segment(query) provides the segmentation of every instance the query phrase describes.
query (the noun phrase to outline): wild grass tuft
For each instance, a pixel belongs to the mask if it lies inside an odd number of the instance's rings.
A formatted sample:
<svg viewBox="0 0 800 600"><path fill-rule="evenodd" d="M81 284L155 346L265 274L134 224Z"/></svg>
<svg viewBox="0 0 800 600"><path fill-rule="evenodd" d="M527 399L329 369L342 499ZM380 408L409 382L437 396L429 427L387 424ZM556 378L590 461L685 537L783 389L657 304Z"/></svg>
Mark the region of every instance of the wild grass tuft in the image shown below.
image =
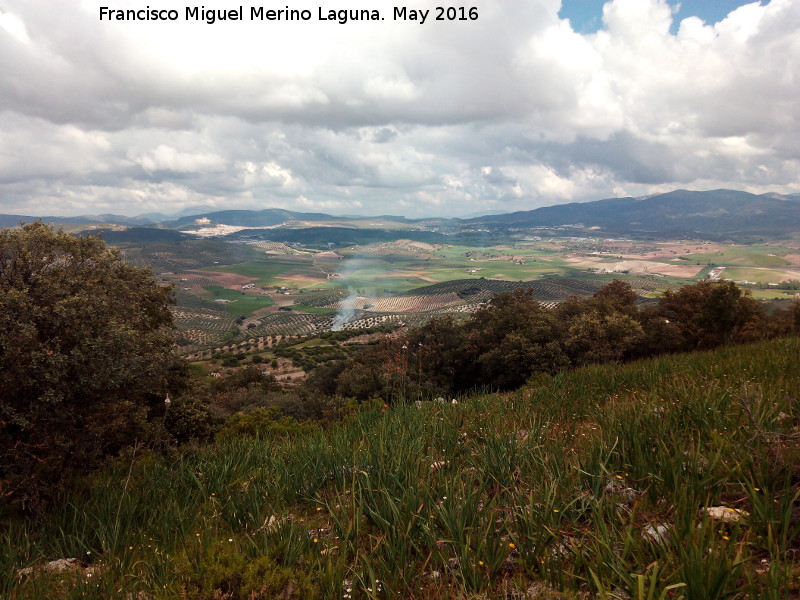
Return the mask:
<svg viewBox="0 0 800 600"><path fill-rule="evenodd" d="M339 423L295 437L234 437L208 445L182 448L168 457L139 452L121 457L61 498L52 511L40 519L7 519L0 529L0 596L14 600L46 598L414 598L631 598L637 600L796 597L800 588L800 369L800 339L786 339L710 352L671 356L625 365L594 366L554 376L538 376L517 392L459 398L459 403L398 404L383 412L382 403L371 404ZM82 563L69 573L46 572L45 564L59 558L78 558Z"/></svg>

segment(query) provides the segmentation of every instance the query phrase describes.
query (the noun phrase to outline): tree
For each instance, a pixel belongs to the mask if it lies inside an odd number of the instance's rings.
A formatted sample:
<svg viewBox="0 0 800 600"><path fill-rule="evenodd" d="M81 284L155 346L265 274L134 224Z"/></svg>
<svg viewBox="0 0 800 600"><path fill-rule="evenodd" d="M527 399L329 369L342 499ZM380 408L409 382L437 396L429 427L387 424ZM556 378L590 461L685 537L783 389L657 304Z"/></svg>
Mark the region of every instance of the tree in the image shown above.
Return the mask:
<svg viewBox="0 0 800 600"><path fill-rule="evenodd" d="M569 325L566 343L567 351L575 365L579 365L617 361L626 357L627 353L633 350L644 337L644 332L640 323L631 317L621 312L613 311L607 314L602 314L595 309L578 315Z"/></svg>
<svg viewBox="0 0 800 600"><path fill-rule="evenodd" d="M460 383L459 389L468 389L487 384L495 388L508 389L520 386L533 372L546 372L553 373L569 365L569 361L563 350L563 328L553 312L542 307L533 297L532 290L524 288L496 295L487 306L476 313L466 325L468 333L462 352L467 361L473 361L481 368L465 372Z"/></svg>
<svg viewBox="0 0 800 600"><path fill-rule="evenodd" d="M23 504L36 500L44 490L58 484L64 474L92 466L102 457L144 437L147 417L160 409L168 392L175 394L185 375L182 361L173 355L172 316L169 306L174 302L171 288L160 285L150 271L129 266L97 236L75 237L39 222L0 231L0 453L0 494Z"/></svg>
<svg viewBox="0 0 800 600"><path fill-rule="evenodd" d="M705 281L692 285L687 285L676 291L670 290L665 291L658 305L658 314L668 321L672 329L676 331L681 341L682 349L710 348L735 342L746 341L759 337L758 332L765 324L764 310L751 296L749 291L744 291L732 282L714 282Z"/></svg>

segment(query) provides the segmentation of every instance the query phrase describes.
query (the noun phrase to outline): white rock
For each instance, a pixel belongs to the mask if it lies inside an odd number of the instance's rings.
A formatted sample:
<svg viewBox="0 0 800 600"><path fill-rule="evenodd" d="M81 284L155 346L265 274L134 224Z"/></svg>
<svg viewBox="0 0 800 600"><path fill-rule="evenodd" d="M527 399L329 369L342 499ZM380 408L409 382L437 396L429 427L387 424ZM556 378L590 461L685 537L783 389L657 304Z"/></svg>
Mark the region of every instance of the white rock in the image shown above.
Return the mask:
<svg viewBox="0 0 800 600"><path fill-rule="evenodd" d="M648 524L642 532L642 538L649 541L660 543L665 543L669 541L670 537L669 530L667 526L663 524L653 525Z"/></svg>
<svg viewBox="0 0 800 600"><path fill-rule="evenodd" d="M51 561L43 565L39 565L22 569L18 571L18 576L22 577L31 575L35 572L40 572L54 574L58 574L72 571L83 570L87 568L87 565L75 558L63 558Z"/></svg>
<svg viewBox="0 0 800 600"><path fill-rule="evenodd" d="M715 507L709 507L702 510L709 518L725 522L737 522L749 516L748 512L743 510L722 506Z"/></svg>

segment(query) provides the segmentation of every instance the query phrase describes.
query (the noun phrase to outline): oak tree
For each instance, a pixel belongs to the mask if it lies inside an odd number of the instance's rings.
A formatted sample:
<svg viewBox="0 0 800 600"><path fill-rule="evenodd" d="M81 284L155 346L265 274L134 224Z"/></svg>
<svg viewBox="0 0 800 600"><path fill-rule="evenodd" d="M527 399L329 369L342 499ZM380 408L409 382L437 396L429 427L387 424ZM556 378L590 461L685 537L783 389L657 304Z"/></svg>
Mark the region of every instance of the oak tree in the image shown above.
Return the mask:
<svg viewBox="0 0 800 600"><path fill-rule="evenodd" d="M52 489L65 473L89 467L106 454L114 452L144 435L148 415L182 379L182 363L173 353L172 289L161 285L149 270L124 264L119 251L107 247L99 236L72 236L38 221L18 228L0 230L0 428L0 495L23 504L37 499L45 489Z"/></svg>

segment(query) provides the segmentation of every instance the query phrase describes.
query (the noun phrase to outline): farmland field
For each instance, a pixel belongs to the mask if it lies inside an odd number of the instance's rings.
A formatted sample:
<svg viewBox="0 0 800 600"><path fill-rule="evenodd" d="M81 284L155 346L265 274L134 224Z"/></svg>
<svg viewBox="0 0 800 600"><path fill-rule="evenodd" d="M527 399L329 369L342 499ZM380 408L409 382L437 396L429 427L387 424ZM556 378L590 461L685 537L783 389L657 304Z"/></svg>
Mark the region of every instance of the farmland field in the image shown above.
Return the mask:
<svg viewBox="0 0 800 600"><path fill-rule="evenodd" d="M791 277L785 276L783 270L776 270L756 268L728 267L724 273L724 277L740 281L751 281L761 283L780 283L781 281Z"/></svg>
<svg viewBox="0 0 800 600"><path fill-rule="evenodd" d="M747 247L723 248L715 252L708 252L682 255L682 258L701 264L708 264L772 268L790 265L790 261L782 257L792 251L788 247L755 245Z"/></svg>
<svg viewBox="0 0 800 600"><path fill-rule="evenodd" d="M286 276L294 270L303 269L310 265L308 256L275 257L271 256L262 260L217 267L211 267L210 270L241 275L253 279L258 285L269 286L285 285L291 278ZM310 280L327 278L320 272L312 279L310 268L306 278Z"/></svg>
<svg viewBox="0 0 800 600"><path fill-rule="evenodd" d="M242 292L218 286L208 286L204 288L213 298L215 302L224 300L228 302L220 302L223 308L231 313L239 315L248 315L259 309L266 308L274 305L273 299L269 296L260 296L248 295Z"/></svg>
<svg viewBox="0 0 800 600"><path fill-rule="evenodd" d="M587 296L615 278L627 281L642 298L654 298L661 292L708 276L746 282L761 299L791 297L775 288L778 283L800 278L800 249L783 245L740 245L681 240L677 241L606 240L589 238L531 238L494 245L479 246L436 244L407 240L388 241L330 249L326 243L316 250L277 242L230 243L219 240L188 240L173 245L163 243L128 245L123 250L127 261L160 271L163 279L177 286L176 323L193 344L186 346L187 352L214 345L238 335L311 335L330 329L338 312L349 311L336 322L347 328L419 323L437 314L471 314L495 294L526 286L538 301L551 306L573 295Z"/></svg>

